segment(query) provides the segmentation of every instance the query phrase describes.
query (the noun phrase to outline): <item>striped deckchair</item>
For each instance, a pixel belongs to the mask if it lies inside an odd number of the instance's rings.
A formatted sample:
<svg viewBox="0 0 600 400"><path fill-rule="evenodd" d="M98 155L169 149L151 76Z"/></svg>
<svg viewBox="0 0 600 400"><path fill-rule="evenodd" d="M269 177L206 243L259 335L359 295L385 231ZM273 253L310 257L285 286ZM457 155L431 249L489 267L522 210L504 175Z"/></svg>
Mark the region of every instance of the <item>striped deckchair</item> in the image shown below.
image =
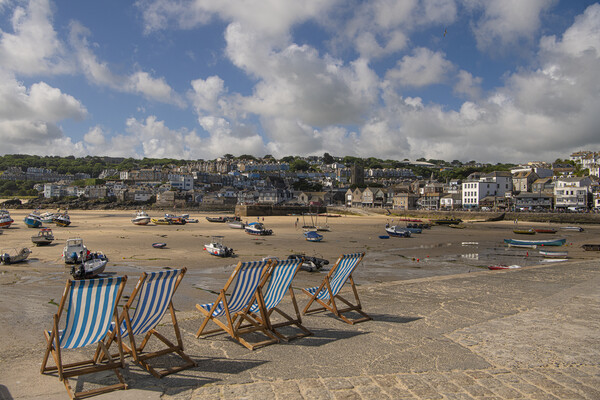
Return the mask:
<svg viewBox="0 0 600 400"><path fill-rule="evenodd" d="M196 337L224 331L247 348L252 350L254 346L243 338L242 339L241 334L248 332L248 328L241 329L236 322L238 318L245 318L247 308L256 298L257 288L263 276L267 271L272 261L267 259L266 261L246 262L239 262L215 302L201 305L197 303L196 308L204 314L205 318L197 332ZM246 318L256 329L273 339L278 340L265 326L260 326L250 319ZM212 321L221 328L204 331L209 321ZM225 322L220 321L218 317L225 317ZM229 290L233 283L233 290Z"/></svg>
<svg viewBox="0 0 600 400"><path fill-rule="evenodd" d="M303 261L302 259L288 259L273 264L259 285L257 292L258 297L250 306L248 311L249 317L254 319L259 324L265 326L281 339L288 341L293 339L313 335L310 331L302 325L302 321L291 283L300 268ZM295 319L283 311L278 307L288 290L296 315ZM292 335L284 335L278 328L294 325L303 332ZM271 318L273 312L276 312L286 320L274 324ZM261 344L272 344L274 340L262 342ZM238 324L239 325L243 319L239 319Z"/></svg>
<svg viewBox="0 0 600 400"><path fill-rule="evenodd" d="M131 355L134 361L139 364L157 378L195 366L197 364L183 352L183 344L172 301L173 296L186 272L187 268L182 268L142 274L119 318L120 333L123 338L129 337L130 345L123 344L126 353ZM182 365L170 367L159 371L152 367L146 360L176 352L186 363ZM178 345L174 344L164 336L154 329L162 319L169 309ZM164 343L167 347L161 350L142 354L149 340L153 335ZM140 345L136 346L135 335L145 335ZM116 332L112 332L109 340L114 338ZM130 310L135 310L133 317L130 316ZM137 298L135 309L132 305Z"/></svg>
<svg viewBox="0 0 600 400"><path fill-rule="evenodd" d="M121 340L121 335L117 332L116 340L119 351L119 360L113 359L103 341L110 332L111 325L118 320L117 305L128 277L124 276L87 280L67 281L58 310L54 317L52 329L44 332L47 342L47 346L41 367L41 374L57 371L59 379L63 381L69 395L73 399L121 389L128 389L118 368L124 368L123 351ZM70 377L112 369L120 383L100 388L78 392L74 392L69 382ZM63 363L62 349L76 349L85 347L94 344L98 345L93 359L70 363ZM66 314L66 320L64 329L58 329L67 298L69 302ZM49 354L53 356L56 366L47 366Z"/></svg>
<svg viewBox="0 0 600 400"><path fill-rule="evenodd" d="M352 277L352 273L364 257L365 253L354 253L340 256L336 263L331 269L320 285L316 287L301 289L311 298L303 311L305 315L311 313L328 310L345 322L351 324L367 321L373 319L363 312L356 287ZM339 293L346 281L350 281L357 304L352 304L347 300L342 297ZM354 311L362 315L362 318L354 319L350 319L343 315L345 312ZM348 307L340 309L336 303L335 298L344 303ZM318 308L309 310L314 301L323 306Z"/></svg>

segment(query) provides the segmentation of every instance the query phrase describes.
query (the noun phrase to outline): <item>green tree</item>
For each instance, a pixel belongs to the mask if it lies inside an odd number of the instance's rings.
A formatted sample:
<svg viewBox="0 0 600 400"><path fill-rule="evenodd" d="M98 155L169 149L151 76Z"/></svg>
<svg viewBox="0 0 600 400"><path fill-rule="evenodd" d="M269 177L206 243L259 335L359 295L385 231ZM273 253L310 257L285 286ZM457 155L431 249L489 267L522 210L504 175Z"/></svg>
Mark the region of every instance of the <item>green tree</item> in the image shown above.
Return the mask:
<svg viewBox="0 0 600 400"><path fill-rule="evenodd" d="M326 164L330 164L334 163L335 160L334 159L329 153L325 152L323 156L323 163Z"/></svg>
<svg viewBox="0 0 600 400"><path fill-rule="evenodd" d="M290 163L290 171L294 172L297 171L307 171L310 169L310 165L307 161L299 159L297 159Z"/></svg>

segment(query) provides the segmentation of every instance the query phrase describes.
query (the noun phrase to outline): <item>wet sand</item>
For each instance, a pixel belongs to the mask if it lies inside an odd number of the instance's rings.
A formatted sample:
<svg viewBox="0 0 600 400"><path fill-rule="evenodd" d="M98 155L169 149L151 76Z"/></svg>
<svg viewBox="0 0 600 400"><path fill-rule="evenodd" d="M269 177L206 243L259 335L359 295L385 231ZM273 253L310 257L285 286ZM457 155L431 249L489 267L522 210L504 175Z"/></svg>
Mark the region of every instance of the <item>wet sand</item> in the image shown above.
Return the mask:
<svg viewBox="0 0 600 400"><path fill-rule="evenodd" d="M512 232L515 226L513 221L488 222L466 222L466 229L453 229L446 226L435 226L409 238L397 238L381 239L386 222L404 224L381 215L365 216L343 216L335 218L319 218L317 225L329 225L331 232L323 232L324 240L318 243L308 242L303 238L301 226L309 221L297 216L264 217L264 225L275 233L271 236L251 236L241 230L229 228L227 224L208 222L205 218L208 214L193 214L200 222L183 225L159 225L135 226L131 222L134 211L70 211L72 223L69 227L59 227L50 224L56 238L50 246L35 247L30 239L39 230L28 228L22 221L28 210L11 211L15 223L0 236L0 249L28 247L33 251L26 263L0 266L0 284L11 285L24 279L36 281L58 298L65 281L70 275L61 258L66 239L80 237L91 251L103 251L109 258L106 274L125 274L135 280L143 270L188 267L188 273L182 284L180 308L191 309L197 302L210 301L222 286L237 262L257 260L267 257L287 258L289 254L302 254L328 259L332 265L340 254L352 252L365 252L366 256L361 267L354 274L358 284L376 283L479 271L489 265L502 264L528 266L546 262L535 249L506 248L503 238L538 239L565 237L568 243L560 249L569 250L569 259L574 260L596 258L596 252L586 252L581 249L582 244L599 242L600 225L586 225L584 232L560 230L555 234L517 235ZM210 255L202 248L215 235L222 235L224 244L234 249L235 257L221 258ZM319 272L300 271L294 282L294 287L308 287L320 282L328 267ZM541 223L519 223L518 227L549 227ZM151 246L156 242L165 242L166 248L156 249ZM244 219L249 222L257 221L255 217ZM151 217L161 217L156 211Z"/></svg>

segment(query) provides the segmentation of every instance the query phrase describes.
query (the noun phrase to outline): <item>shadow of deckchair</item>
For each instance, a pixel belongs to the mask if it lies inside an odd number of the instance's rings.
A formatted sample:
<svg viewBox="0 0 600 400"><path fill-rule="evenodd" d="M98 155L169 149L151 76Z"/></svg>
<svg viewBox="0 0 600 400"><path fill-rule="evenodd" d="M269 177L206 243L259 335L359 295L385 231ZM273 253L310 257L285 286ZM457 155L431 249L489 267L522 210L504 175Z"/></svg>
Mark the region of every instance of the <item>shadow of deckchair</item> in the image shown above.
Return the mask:
<svg viewBox="0 0 600 400"><path fill-rule="evenodd" d="M0 385L0 399L5 400L13 400L13 398L9 391L7 387L1 384Z"/></svg>
<svg viewBox="0 0 600 400"><path fill-rule="evenodd" d="M374 321L380 322L384 322L397 323L401 324L410 323L421 319L424 317L413 317L401 316L390 314L386 314L370 313Z"/></svg>
<svg viewBox="0 0 600 400"><path fill-rule="evenodd" d="M340 330L332 329L316 329L312 328L313 335L305 338L301 341L295 342L289 345L297 345L309 347L317 347L325 345L340 340L348 339L370 333L371 332L359 331Z"/></svg>

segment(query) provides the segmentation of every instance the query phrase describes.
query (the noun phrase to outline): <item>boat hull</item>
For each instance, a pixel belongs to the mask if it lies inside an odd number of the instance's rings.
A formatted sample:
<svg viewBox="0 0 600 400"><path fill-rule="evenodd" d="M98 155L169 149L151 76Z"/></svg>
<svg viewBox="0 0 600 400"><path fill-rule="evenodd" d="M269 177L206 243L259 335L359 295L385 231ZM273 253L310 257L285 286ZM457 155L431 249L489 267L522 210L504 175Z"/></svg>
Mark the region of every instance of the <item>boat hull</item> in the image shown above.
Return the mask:
<svg viewBox="0 0 600 400"><path fill-rule="evenodd" d="M563 239L547 240L528 240L508 239L504 239L504 242L509 245L525 245L548 246L560 246L565 245L566 239L562 238Z"/></svg>

